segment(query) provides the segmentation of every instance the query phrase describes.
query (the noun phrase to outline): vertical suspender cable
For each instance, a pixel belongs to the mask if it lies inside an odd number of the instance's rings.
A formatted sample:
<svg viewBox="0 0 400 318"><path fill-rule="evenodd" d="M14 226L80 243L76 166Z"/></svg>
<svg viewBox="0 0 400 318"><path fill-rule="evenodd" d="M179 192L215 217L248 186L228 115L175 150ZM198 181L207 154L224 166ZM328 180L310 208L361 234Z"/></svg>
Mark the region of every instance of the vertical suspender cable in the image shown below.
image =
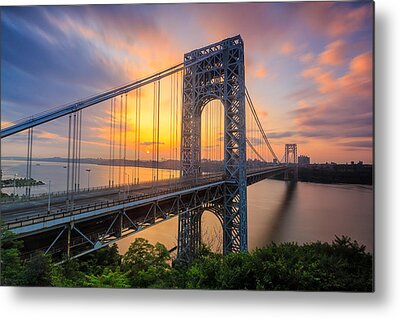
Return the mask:
<svg viewBox="0 0 400 318"><path fill-rule="evenodd" d="M125 94L125 98L124 117L124 147L123 170L123 181L125 185L126 183L126 175L125 177L126 171L126 155L127 137L127 94Z"/></svg>
<svg viewBox="0 0 400 318"><path fill-rule="evenodd" d="M137 162L137 154L138 150L137 147L138 123L138 89L136 89L135 92L135 122L133 134L135 136L133 137L134 141L133 146L134 144L134 153L133 157L134 163L132 174L132 183L135 184L136 184L136 180Z"/></svg>
<svg viewBox="0 0 400 318"><path fill-rule="evenodd" d="M113 99L111 99L110 102L110 122L109 141L109 160L108 179L108 186L111 187L111 167L112 143L112 132L113 112L112 107L113 109Z"/></svg>
<svg viewBox="0 0 400 318"><path fill-rule="evenodd" d="M152 161L151 165L152 171L152 183L154 183L154 153L155 131L155 121L156 113L155 115L156 93L156 82L154 82L153 85L153 122L152 133L153 131L152 140Z"/></svg>
<svg viewBox="0 0 400 318"><path fill-rule="evenodd" d="M76 145L76 111L73 115L73 121L72 148L72 165L71 180L72 178L71 185L71 201L72 207L73 209L74 201L75 181L75 171Z"/></svg>
<svg viewBox="0 0 400 318"><path fill-rule="evenodd" d="M30 137L30 144L29 151L30 149L29 158L29 174L28 179L29 177L28 190L28 196L29 198L31 194L31 190L32 168L32 162L33 144L33 127L29 129L31 130Z"/></svg>
<svg viewBox="0 0 400 318"><path fill-rule="evenodd" d="M119 130L119 148L118 167L118 179L119 187L121 184L121 172L122 146L122 124L123 106L123 97L121 94L120 105L120 111Z"/></svg>
<svg viewBox="0 0 400 318"><path fill-rule="evenodd" d="M172 160L172 153L173 129L172 123L173 113L173 73L170 78L170 106L169 131L169 161L171 164ZM173 167L169 167L169 179L171 179L172 175L171 176L172 171L171 168Z"/></svg>
<svg viewBox="0 0 400 318"><path fill-rule="evenodd" d="M157 103L157 168L156 173L157 173L156 178L157 182L159 179L159 149L160 141L159 143L160 129L160 101L161 97L160 88L160 79L158 82L158 89L157 96L158 94Z"/></svg>
<svg viewBox="0 0 400 318"><path fill-rule="evenodd" d="M78 180L77 178L78 184L78 192L80 189L80 181L81 163L81 153L82 135L82 117L83 113L81 109L79 119L79 142L78 163Z"/></svg>
<svg viewBox="0 0 400 318"><path fill-rule="evenodd" d="M116 98L113 98L113 121L112 140L112 186L113 188L116 182L115 179L115 157L116 135Z"/></svg>
<svg viewBox="0 0 400 318"><path fill-rule="evenodd" d="M67 168L67 206L67 210L69 207L69 194L70 176L70 161L71 135L71 113L69 116L69 120L68 139L68 149Z"/></svg>
<svg viewBox="0 0 400 318"><path fill-rule="evenodd" d="M223 159L222 154L222 146L224 141L223 136L223 124L222 120L223 116L222 117L223 109L224 108L222 103L219 103L219 140L219 165ZM221 171L221 166L220 169Z"/></svg>
<svg viewBox="0 0 400 318"><path fill-rule="evenodd" d="M30 155L31 137L31 129L28 129L27 142L27 151L26 168L26 178L27 182L30 182L29 175L29 163ZM28 196L29 191L29 187L27 183L26 190L26 196Z"/></svg>
<svg viewBox="0 0 400 318"><path fill-rule="evenodd" d="M139 101L138 108L138 136L137 159L137 183L141 182L140 181L140 146L141 146L140 142L141 124L141 88L139 88L139 98L138 103Z"/></svg>

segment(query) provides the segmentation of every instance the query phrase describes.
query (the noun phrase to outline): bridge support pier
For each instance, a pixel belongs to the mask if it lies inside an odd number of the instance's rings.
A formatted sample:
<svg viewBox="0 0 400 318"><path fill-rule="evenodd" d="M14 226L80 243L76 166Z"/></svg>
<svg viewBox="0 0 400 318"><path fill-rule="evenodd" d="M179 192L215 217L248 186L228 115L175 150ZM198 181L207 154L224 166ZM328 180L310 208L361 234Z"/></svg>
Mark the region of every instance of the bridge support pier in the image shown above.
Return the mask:
<svg viewBox="0 0 400 318"><path fill-rule="evenodd" d="M179 254L178 261L186 264L190 262L198 255L201 242L201 218L202 210L198 208L194 209L188 209L178 214L178 256Z"/></svg>

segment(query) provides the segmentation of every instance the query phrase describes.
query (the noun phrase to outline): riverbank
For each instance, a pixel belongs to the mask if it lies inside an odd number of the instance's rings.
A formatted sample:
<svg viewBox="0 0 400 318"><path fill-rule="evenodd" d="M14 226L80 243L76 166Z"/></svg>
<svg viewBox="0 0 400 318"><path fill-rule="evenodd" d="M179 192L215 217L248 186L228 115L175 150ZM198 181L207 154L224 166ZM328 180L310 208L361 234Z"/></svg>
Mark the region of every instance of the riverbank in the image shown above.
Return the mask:
<svg viewBox="0 0 400 318"><path fill-rule="evenodd" d="M46 184L42 181L33 179L21 178L17 178L13 179L9 179L1 180L1 188L14 187L14 186L18 188L18 187L33 186L42 185Z"/></svg>

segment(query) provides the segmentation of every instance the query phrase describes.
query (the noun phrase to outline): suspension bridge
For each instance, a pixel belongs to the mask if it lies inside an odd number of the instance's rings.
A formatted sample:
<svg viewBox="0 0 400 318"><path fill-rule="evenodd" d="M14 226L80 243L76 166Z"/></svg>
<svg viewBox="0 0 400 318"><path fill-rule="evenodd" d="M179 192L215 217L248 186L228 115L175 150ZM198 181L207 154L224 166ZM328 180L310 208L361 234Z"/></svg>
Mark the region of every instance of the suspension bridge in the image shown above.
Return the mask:
<svg viewBox="0 0 400 318"><path fill-rule="evenodd" d="M1 218L4 227L23 240L26 253L37 251L74 258L100 248L172 217L178 216L178 259L188 263L197 255L201 240L201 216L204 211L212 211L220 221L223 231L223 253L247 251L247 186L278 174L285 174L285 179L296 178L297 164L297 144L286 144L283 158L279 159L273 149L263 128L250 94L245 84L244 45L240 35L185 53L183 62L146 77L87 98L22 119L2 128L0 132L2 143L18 136L27 137L26 163L26 184L23 195L2 197ZM34 194L31 186L36 132L44 126L55 122L65 129L65 190L59 191L46 193ZM103 121L98 129L104 141L98 144L99 150L105 157L107 171L101 186L89 187L90 169L83 169L85 149L90 146L85 118L93 116L94 111L102 115ZM87 188L83 186L83 175L87 171L88 175Z"/></svg>

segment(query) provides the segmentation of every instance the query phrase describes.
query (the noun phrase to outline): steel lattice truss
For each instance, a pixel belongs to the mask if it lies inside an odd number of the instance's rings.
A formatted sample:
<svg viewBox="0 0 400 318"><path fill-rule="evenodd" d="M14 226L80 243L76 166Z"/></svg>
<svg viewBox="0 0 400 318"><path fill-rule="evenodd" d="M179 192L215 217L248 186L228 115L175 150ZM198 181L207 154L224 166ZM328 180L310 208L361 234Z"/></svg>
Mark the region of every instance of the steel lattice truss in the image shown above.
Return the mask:
<svg viewBox="0 0 400 318"><path fill-rule="evenodd" d="M25 243L28 250L41 250L49 254L66 253L67 258L75 258L111 244L123 238L134 234L150 226L157 224L177 215L181 216L197 214L198 211L211 210L223 205L224 191L224 182L220 181L211 184L180 191L132 202L127 200L119 205L106 208L100 213L93 211L84 212L80 214L57 219L58 222L38 223L18 228L18 237L30 236L30 240ZM181 237L187 239L193 233L181 233ZM27 246L31 244L38 244L39 241L41 246Z"/></svg>
<svg viewBox="0 0 400 318"><path fill-rule="evenodd" d="M181 169L181 177L186 178L198 178L201 174L200 168L201 152L201 113L206 104L212 100L217 99L221 101L224 107L224 148L225 196L223 208L220 212L223 216L223 253L247 251L248 246L247 241L246 156L245 91L244 46L240 35L188 53L184 57L184 64L191 64L198 59L202 60L190 67L185 68L183 87ZM178 239L178 258L185 260L191 260L197 252L200 240L199 211L185 214L180 217L180 235Z"/></svg>

